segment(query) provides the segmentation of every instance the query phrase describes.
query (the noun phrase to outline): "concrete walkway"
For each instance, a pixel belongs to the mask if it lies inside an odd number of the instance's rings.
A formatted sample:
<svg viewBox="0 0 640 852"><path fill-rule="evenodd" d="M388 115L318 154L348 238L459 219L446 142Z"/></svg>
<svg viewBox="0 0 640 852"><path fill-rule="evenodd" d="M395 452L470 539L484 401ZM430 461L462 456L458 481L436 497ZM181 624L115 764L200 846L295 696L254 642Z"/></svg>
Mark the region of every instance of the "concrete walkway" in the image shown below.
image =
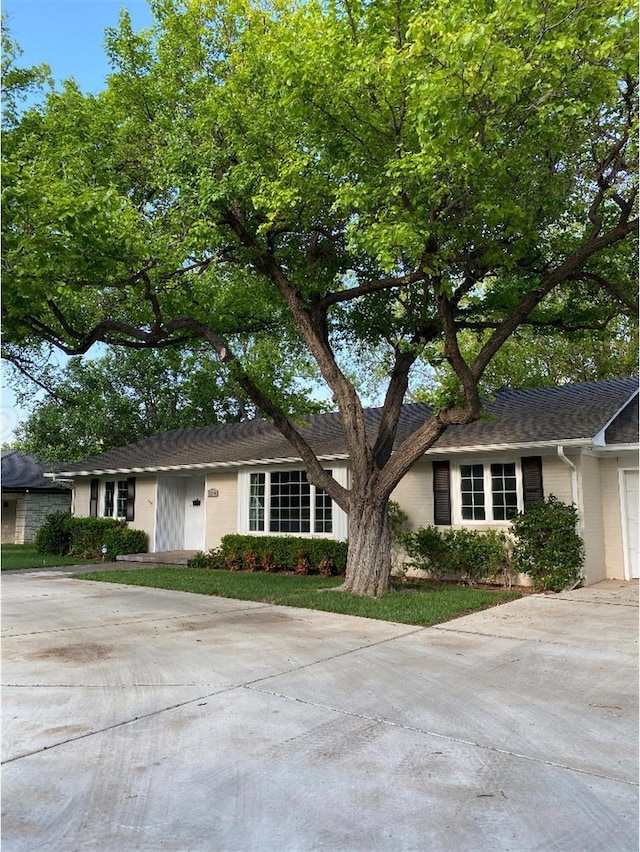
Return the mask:
<svg viewBox="0 0 640 852"><path fill-rule="evenodd" d="M218 598L69 579L64 571L3 575L3 696L2 851L189 852L276 852L412 850L635 852L638 848L638 584L611 582L557 596L534 596L429 629Z"/></svg>

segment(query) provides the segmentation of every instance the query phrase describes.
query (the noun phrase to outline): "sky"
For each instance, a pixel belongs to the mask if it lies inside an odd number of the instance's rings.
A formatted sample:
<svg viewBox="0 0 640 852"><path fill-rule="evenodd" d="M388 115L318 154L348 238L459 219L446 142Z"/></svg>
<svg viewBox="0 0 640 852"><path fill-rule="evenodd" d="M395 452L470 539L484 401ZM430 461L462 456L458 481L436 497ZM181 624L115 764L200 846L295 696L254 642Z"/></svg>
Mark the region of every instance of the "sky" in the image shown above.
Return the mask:
<svg viewBox="0 0 640 852"><path fill-rule="evenodd" d="M72 77L83 91L95 93L102 89L110 69L103 47L105 28L117 25L120 10L125 7L130 13L134 30L150 25L151 14L146 0L3 0L2 7L11 36L20 46L23 52L18 65L25 67L45 63L49 65L56 84ZM19 422L28 414L19 407L12 390L3 384L0 411L0 443L10 441Z"/></svg>

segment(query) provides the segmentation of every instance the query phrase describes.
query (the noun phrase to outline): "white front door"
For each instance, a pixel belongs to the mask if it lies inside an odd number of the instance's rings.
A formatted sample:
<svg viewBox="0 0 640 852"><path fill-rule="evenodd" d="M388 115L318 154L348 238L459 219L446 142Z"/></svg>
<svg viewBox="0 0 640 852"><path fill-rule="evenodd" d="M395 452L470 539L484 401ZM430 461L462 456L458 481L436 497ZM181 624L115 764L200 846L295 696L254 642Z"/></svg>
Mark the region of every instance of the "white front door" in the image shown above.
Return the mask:
<svg viewBox="0 0 640 852"><path fill-rule="evenodd" d="M636 579L640 577L638 549L639 526L640 522L639 511L639 472L635 470L624 470L622 474L622 492L623 502L622 509L623 539L625 546L625 571L627 579Z"/></svg>
<svg viewBox="0 0 640 852"><path fill-rule="evenodd" d="M183 548L187 550L204 550L205 542L205 480L203 475L185 479L184 526L184 539Z"/></svg>

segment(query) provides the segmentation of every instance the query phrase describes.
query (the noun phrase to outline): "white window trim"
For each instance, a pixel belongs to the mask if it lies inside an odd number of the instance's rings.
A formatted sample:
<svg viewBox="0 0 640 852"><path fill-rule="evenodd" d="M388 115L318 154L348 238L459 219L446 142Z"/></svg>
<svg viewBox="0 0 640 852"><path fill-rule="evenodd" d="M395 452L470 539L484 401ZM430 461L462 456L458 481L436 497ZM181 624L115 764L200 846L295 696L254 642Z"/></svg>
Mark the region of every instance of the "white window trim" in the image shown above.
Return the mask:
<svg viewBox="0 0 640 852"><path fill-rule="evenodd" d="M100 481L98 492L98 517L105 518L111 518L117 520L126 520L126 502L125 500L124 514L120 516L117 514L118 502L118 482L128 483L126 477L120 479L116 478L114 479L110 478ZM113 514L109 515L105 515L105 505L106 485L108 481L114 483L113 506Z"/></svg>
<svg viewBox="0 0 640 852"><path fill-rule="evenodd" d="M517 512L524 512L524 496L522 474L521 458L507 457L497 457L489 459L482 459L476 458L460 460L451 463L451 482L450 489L452 517L452 525L470 527L485 527L489 526L502 527L510 527L510 520L493 520L493 502L491 464L504 464L515 463L517 498ZM461 467L470 465L482 465L483 469L485 504L485 513L487 517L483 520L466 519L462 517Z"/></svg>
<svg viewBox="0 0 640 852"><path fill-rule="evenodd" d="M244 468L238 474L238 532L245 535L317 538L330 538L336 540L345 540L347 536L347 516L332 500L332 526L334 530L330 533L313 531L315 524L315 487L311 484L311 496L312 514L311 523L312 531L308 533L271 532L269 528L269 517L268 508L270 504L270 474L274 472L284 472L304 470L302 465L290 464L286 465L269 465ZM265 473L265 530L257 531L249 530L249 513L250 477L251 473ZM327 470L332 470L334 479L340 484L347 488L347 467L344 462L334 461L322 465Z"/></svg>

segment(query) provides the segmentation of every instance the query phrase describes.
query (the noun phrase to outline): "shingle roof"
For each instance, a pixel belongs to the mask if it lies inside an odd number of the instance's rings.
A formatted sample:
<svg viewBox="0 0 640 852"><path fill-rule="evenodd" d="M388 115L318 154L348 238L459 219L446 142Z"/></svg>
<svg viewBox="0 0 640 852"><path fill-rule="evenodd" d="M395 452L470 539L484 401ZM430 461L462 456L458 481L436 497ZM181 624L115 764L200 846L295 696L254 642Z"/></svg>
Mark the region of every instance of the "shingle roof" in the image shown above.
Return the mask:
<svg viewBox="0 0 640 852"><path fill-rule="evenodd" d="M61 490L49 479L43 476L44 466L38 463L33 456L20 454L17 450L1 451L1 484L3 490L23 491L28 490Z"/></svg>
<svg viewBox="0 0 640 852"><path fill-rule="evenodd" d="M592 440L627 403L638 387L638 379L632 378L523 390L501 390L486 407L487 418L468 425L450 427L433 446L434 451L459 450L465 448L585 440ZM270 421L254 420L245 422L171 431L73 464L58 467L58 473L94 473L102 471L150 470L297 458L296 452ZM317 455L327 457L345 455L346 449L337 412L308 417L301 430ZM420 403L404 405L399 426L396 445L416 429L431 415L430 406ZM372 408L365 411L368 431L373 438L382 409Z"/></svg>

